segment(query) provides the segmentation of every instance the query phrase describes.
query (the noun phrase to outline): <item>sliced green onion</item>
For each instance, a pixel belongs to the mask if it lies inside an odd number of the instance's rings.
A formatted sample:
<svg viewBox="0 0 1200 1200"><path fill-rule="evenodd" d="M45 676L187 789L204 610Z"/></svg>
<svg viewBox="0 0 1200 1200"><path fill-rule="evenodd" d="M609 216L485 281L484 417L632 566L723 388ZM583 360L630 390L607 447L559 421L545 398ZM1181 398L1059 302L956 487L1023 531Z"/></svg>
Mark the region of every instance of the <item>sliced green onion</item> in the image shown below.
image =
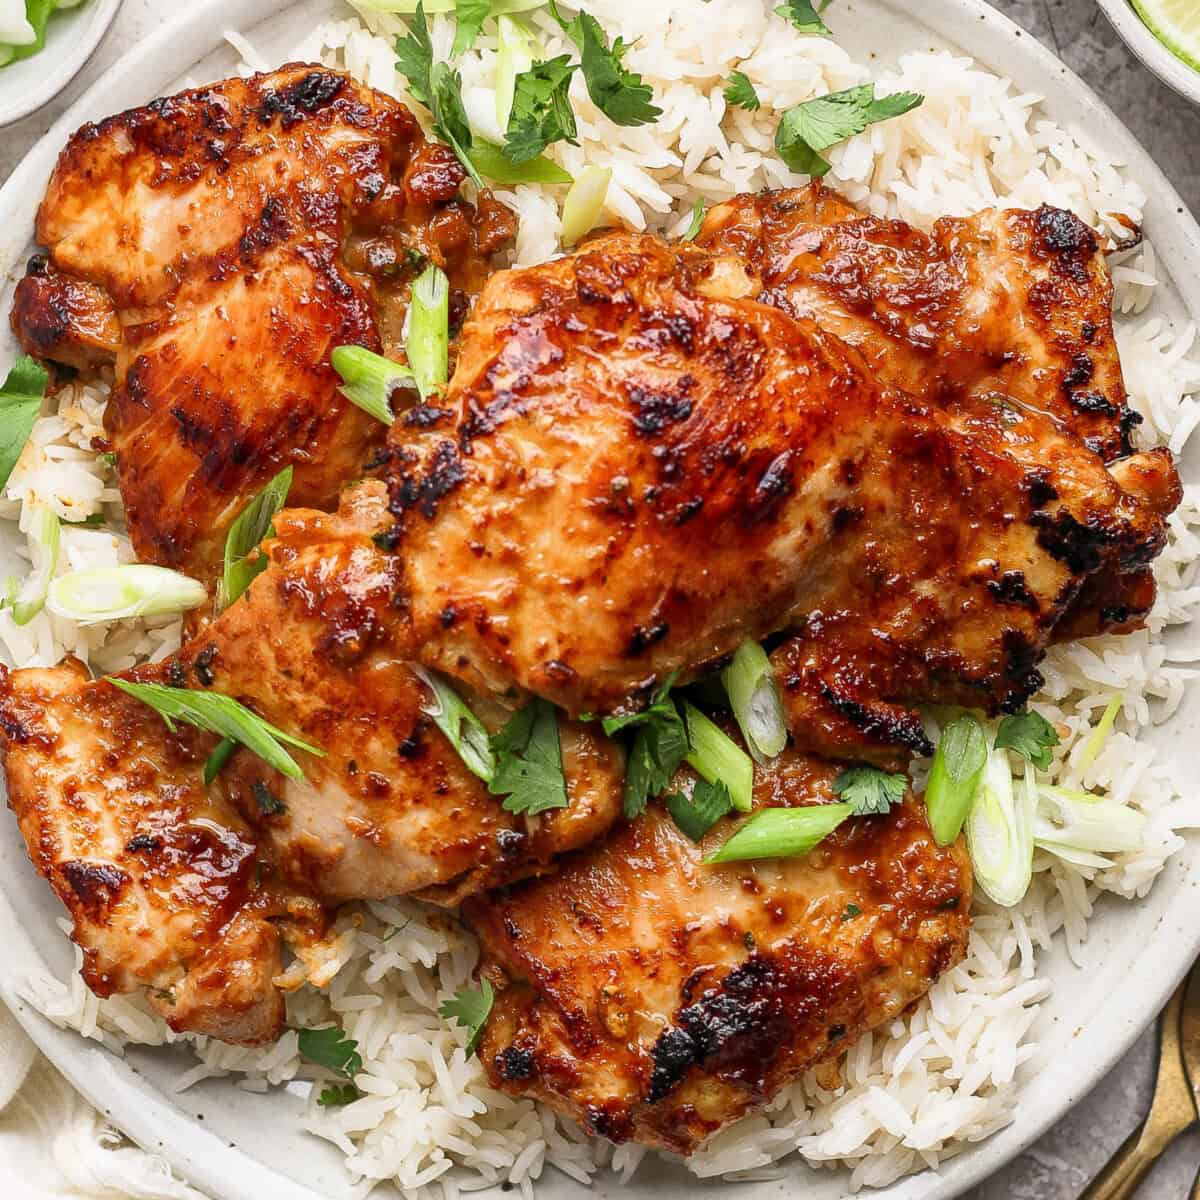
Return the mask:
<svg viewBox="0 0 1200 1200"><path fill-rule="evenodd" d="M448 381L449 309L449 284L446 274L435 265L430 265L413 284L406 348L410 366L422 400L443 388Z"/></svg>
<svg viewBox="0 0 1200 1200"><path fill-rule="evenodd" d="M691 703L685 701L683 706L686 719L689 749L686 760L702 777L712 783L723 782L728 789L734 808L743 812L752 811L753 763L749 755L718 726Z"/></svg>
<svg viewBox="0 0 1200 1200"><path fill-rule="evenodd" d="M1033 765L1026 764L1024 786L1016 792L1007 754L1002 749L989 752L976 799L966 820L966 835L976 882L993 901L1002 906L1011 907L1023 898L1031 882L1034 845L1033 826L1037 803L1037 793Z"/></svg>
<svg viewBox="0 0 1200 1200"><path fill-rule="evenodd" d="M767 808L756 813L705 862L714 863L770 858L789 858L806 854L852 815L852 805L843 803L793 808Z"/></svg>
<svg viewBox="0 0 1200 1200"><path fill-rule="evenodd" d="M721 674L733 713L752 756L761 763L778 755L787 743L787 731L781 695L767 653L756 641L745 641L738 649L729 665Z"/></svg>
<svg viewBox="0 0 1200 1200"><path fill-rule="evenodd" d="M223 570L219 598L221 610L226 608L240 597L258 575L267 569L268 559L258 550L263 540L274 533L273 519L286 503L293 477L293 468L289 465L272 478L250 501L230 526L225 542Z"/></svg>
<svg viewBox="0 0 1200 1200"><path fill-rule="evenodd" d="M47 607L54 614L85 625L147 616L188 612L205 602L208 592L200 582L173 570L146 564L127 564L119 566L83 569L60 576L51 582L47 597Z"/></svg>
<svg viewBox="0 0 1200 1200"><path fill-rule="evenodd" d="M684 233L682 240L687 241L694 241L702 226L706 209L703 199L697 198L694 205L691 220L687 229Z"/></svg>
<svg viewBox="0 0 1200 1200"><path fill-rule="evenodd" d="M563 245L572 246L600 222L612 175L611 169L590 165L581 170L569 190L563 205L561 239Z"/></svg>
<svg viewBox="0 0 1200 1200"><path fill-rule="evenodd" d="M33 507L28 533L32 563L31 573L22 585L13 604L13 618L17 625L26 625L41 611L45 603L51 580L57 565L61 540L61 524L57 515L48 507L38 504Z"/></svg>
<svg viewBox="0 0 1200 1200"><path fill-rule="evenodd" d="M397 387L415 385L414 372L409 368L359 346L347 345L336 347L331 354L331 364L343 381L340 393L369 415L390 426L395 420L390 398Z"/></svg>
<svg viewBox="0 0 1200 1200"><path fill-rule="evenodd" d="M1076 769L1082 773L1093 763L1105 745L1124 702L1123 693L1117 693L1110 700L1085 746Z"/></svg>
<svg viewBox="0 0 1200 1200"><path fill-rule="evenodd" d="M418 0L353 0L353 6L361 10L402 15L414 15L417 9ZM491 0L491 16L527 12L546 5L547 0ZM424 0L423 11L426 15L442 14L453 12L456 7L456 0Z"/></svg>
<svg viewBox="0 0 1200 1200"><path fill-rule="evenodd" d="M987 742L982 725L974 716L963 714L952 721L943 729L933 760L925 795L931 829L939 845L948 845L956 840L975 800L978 784L988 760Z"/></svg>
<svg viewBox="0 0 1200 1200"><path fill-rule="evenodd" d="M500 148L491 143L477 138L469 152L469 156L480 174L494 181L504 184L554 184L571 183L573 178L566 170L544 155L518 164L511 161Z"/></svg>
<svg viewBox="0 0 1200 1200"><path fill-rule="evenodd" d="M1084 792L1047 785L1038 788L1038 807L1034 822L1034 839L1038 847L1078 865L1080 857L1135 851L1143 845L1147 817L1131 807ZM1085 864L1094 866L1109 865L1107 860Z"/></svg>
<svg viewBox="0 0 1200 1200"><path fill-rule="evenodd" d="M322 750L276 727L231 697L219 693L148 683L137 683L114 677L107 677L110 684L152 708L162 716L169 729L174 730L174 721L179 720L238 743L289 778L302 779L304 773L283 747L284 743L319 757L325 754Z"/></svg>
<svg viewBox="0 0 1200 1200"><path fill-rule="evenodd" d="M238 743L232 739L225 737L214 749L206 760L203 773L204 782L206 786L210 785L224 767L237 748Z"/></svg>
<svg viewBox="0 0 1200 1200"><path fill-rule="evenodd" d="M534 61L536 45L533 38L522 22L508 15L499 15L497 21L498 52L496 62L495 88L497 127L501 130L507 130L513 106L517 76L530 69ZM478 162L477 167L484 175L489 173Z"/></svg>
<svg viewBox="0 0 1200 1200"><path fill-rule="evenodd" d="M469 770L489 784L495 776L496 765L489 734L479 719L453 688L442 678L415 665L412 669L433 694L433 702L422 709L433 721L450 743Z"/></svg>

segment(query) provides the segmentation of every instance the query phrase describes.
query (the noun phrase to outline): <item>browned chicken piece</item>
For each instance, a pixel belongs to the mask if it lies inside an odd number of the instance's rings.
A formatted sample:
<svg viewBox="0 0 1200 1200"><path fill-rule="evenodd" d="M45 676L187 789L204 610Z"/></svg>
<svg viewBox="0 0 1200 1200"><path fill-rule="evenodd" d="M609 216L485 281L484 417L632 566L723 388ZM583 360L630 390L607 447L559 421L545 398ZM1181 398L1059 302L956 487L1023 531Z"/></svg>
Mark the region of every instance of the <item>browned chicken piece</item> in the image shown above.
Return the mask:
<svg viewBox="0 0 1200 1200"><path fill-rule="evenodd" d="M559 874L465 906L464 915L482 939L483 972L499 989L478 1053L495 1087L544 1101L612 1141L635 1140L687 1155L716 1131L765 1102L806 1069L837 1056L863 1033L899 1015L965 954L973 880L964 846L937 847L927 827L923 804L911 798L886 816L851 819L804 858L712 865L701 862L733 832L734 820L720 821L697 846L655 805L600 847L569 859ZM827 803L836 769L789 751L756 773L756 808Z"/></svg>
<svg viewBox="0 0 1200 1200"><path fill-rule="evenodd" d="M689 679L748 639L797 628L820 654L820 672L790 666L795 735L834 755L850 750L837 727L826 737L818 715L888 759L900 747L929 750L916 715L878 702L939 699L998 707L1020 704L1040 683L1034 667L1059 617L1086 578L1113 563L1146 562L1163 544L1163 520L1123 490L1100 460L1045 414L987 397L945 409L881 386L858 354L812 324L754 300L760 288L739 259L636 235L612 235L552 264L493 277L464 332L461 357L441 414L426 412L424 429L393 426L392 507L399 520L404 593L420 659L478 693L535 692L576 714L634 706L674 671ZM891 681L875 680L881 657Z"/></svg>
<svg viewBox="0 0 1200 1200"><path fill-rule="evenodd" d="M1046 206L1036 210L988 210L967 218L942 218L928 236L899 221L867 217L816 181L805 188L740 196L709 211L697 240L700 244L741 255L754 270L762 299L795 315L808 316L861 351L879 378L929 402L951 407L967 398L1003 397L1053 417L1108 462L1131 454L1130 431L1142 418L1129 407L1112 324L1112 283L1098 237L1071 212ZM1153 604L1155 583L1148 567L1137 565L1094 577L1071 610L1060 634L1075 636L1135 626ZM1169 454L1151 456L1154 478L1125 480L1126 489L1165 516L1179 503L1178 478Z"/></svg>
<svg viewBox="0 0 1200 1200"><path fill-rule="evenodd" d="M173 1028L249 1045L269 1041L282 1032L283 1000L273 981L280 972L280 925L294 937L322 932L323 915L315 905L272 886L262 872L254 831L219 797L205 795L200 770L216 739L185 727L169 734L159 716L106 684L92 682L84 665L70 659L56 668L4 673L0 685L0 726L3 730L8 796L35 865L53 886L74 922L73 938L84 949L84 980L101 997L146 987L150 999Z"/></svg>
<svg viewBox="0 0 1200 1200"><path fill-rule="evenodd" d="M111 363L116 383L106 416L132 540L140 558L208 577L219 558L226 528L251 495L286 464L294 466L292 503L331 509L344 482L361 474L385 439L383 426L342 398L328 357L335 346L352 343L397 354L410 283L427 258L447 267L460 315L494 252L513 231L513 218L485 193L477 211L456 195L465 173L449 149L425 142L413 116L399 103L325 67L294 65L246 80L232 79L155 102L78 130L62 153L37 218L36 236L49 249L18 287L12 322L29 352L90 370Z"/></svg>
<svg viewBox="0 0 1200 1200"><path fill-rule="evenodd" d="M510 814L466 766L426 713L433 698L406 660L408 625L394 604L402 563L373 540L391 525L382 483L368 482L345 492L338 514L286 510L274 520L278 537L267 545L272 566L201 636L192 641L172 664L173 683L230 694L279 726L325 751L321 759L303 755L305 780L287 780L247 751L239 751L216 783L255 828L281 876L328 902L420 892L448 904L471 892L547 869L558 854L581 847L605 833L619 814L624 762L620 750L592 727L562 722L561 741L570 807L531 816ZM509 714L474 706L496 726Z"/></svg>

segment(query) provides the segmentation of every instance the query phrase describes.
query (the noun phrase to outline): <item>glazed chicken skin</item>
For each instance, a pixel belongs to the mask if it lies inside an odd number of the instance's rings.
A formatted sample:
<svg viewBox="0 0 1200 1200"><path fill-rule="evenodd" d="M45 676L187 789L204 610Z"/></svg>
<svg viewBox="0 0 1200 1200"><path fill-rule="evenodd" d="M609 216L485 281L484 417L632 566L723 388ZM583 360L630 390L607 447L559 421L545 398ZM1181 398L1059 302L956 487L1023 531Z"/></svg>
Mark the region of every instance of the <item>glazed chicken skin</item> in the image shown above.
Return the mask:
<svg viewBox="0 0 1200 1200"><path fill-rule="evenodd" d="M862 352L879 379L932 403L952 408L963 400L996 396L1049 415L1109 463L1132 456L1131 432L1142 419L1128 404L1112 321L1112 284L1098 236L1070 211L1044 206L1036 210L986 210L968 218L941 218L928 236L901 221L867 217L817 181L804 188L739 196L708 211L697 242L742 257L753 271L760 298L794 315L809 317ZM1100 573L1087 583L1057 632L1063 638L1137 627L1154 602L1154 579L1148 567L1139 565ZM1165 518L1180 501L1179 480L1169 453L1138 454L1121 484Z"/></svg>
<svg viewBox="0 0 1200 1200"><path fill-rule="evenodd" d="M601 846L567 860L559 874L467 903L463 914L482 940L482 972L499 990L478 1051L494 1086L547 1102L595 1134L689 1154L720 1128L760 1105L804 1071L843 1052L858 1036L898 1015L966 952L972 884L969 862L962 844L939 849L927 828L923 804L911 798L887 815L850 820L805 858L706 865L701 861L731 834L735 821L722 821L696 846L656 804ZM756 774L755 808L828 803L836 768L787 751Z"/></svg>
<svg viewBox="0 0 1200 1200"><path fill-rule="evenodd" d="M391 523L382 484L367 482L347 493L338 514L286 510L275 519L278 537L269 544L270 565L238 600L172 660L135 669L129 679L220 691L325 752L322 757L292 751L306 777L293 781L240 749L206 790L202 768L218 739L181 725L173 733L151 708L69 661L53 669L14 671L0 679L0 716L9 798L36 865L66 905L85 956L87 981L101 996L146 987L174 1028L252 1044L281 1032L280 936L273 922L294 921L293 908L318 927L328 907L346 900L414 893L444 905L484 888L548 870L558 854L585 846L604 834L620 814L624 760L619 748L589 727L563 722L560 736L570 806L536 815L513 815L464 764L426 714L432 699L393 641L395 557L381 553L372 537ZM479 706L498 725L506 714Z"/></svg>
<svg viewBox="0 0 1200 1200"><path fill-rule="evenodd" d="M71 659L55 668L24 670L4 675L0 725L3 731L8 796L35 866L52 885L73 920L73 938L83 949L83 978L100 997L146 988L148 997L173 1028L246 1044L260 1044L278 1036L284 1020L283 998L274 981L281 971L281 928L297 944L323 932L324 914L311 902L273 886L258 853L254 832L222 798L205 793L200 772L217 739L185 726L170 734L157 714L104 683L92 682L83 664Z"/></svg>
<svg viewBox="0 0 1200 1200"><path fill-rule="evenodd" d="M407 108L335 71L297 64L268 74L189 91L81 128L61 155L38 215L36 237L47 249L18 287L12 318L17 335L29 353L90 372L110 366L116 377L106 419L131 537L139 558L211 578L230 522L254 493L286 464L293 465L292 503L331 509L344 482L360 476L385 439L383 426L340 396L329 352L346 343L398 355L410 283L427 259L448 269L459 310L514 227L511 215L484 193L477 211L456 195L466 174L449 148L426 142Z"/></svg>
<svg viewBox="0 0 1200 1200"><path fill-rule="evenodd" d="M690 679L749 639L793 629L803 633L803 657L786 666L792 733L802 744L829 754L894 761L911 750L930 751L916 713L895 702L938 701L1015 708L1041 683L1035 665L1062 614L1089 576L1112 565L1144 563L1162 547L1162 515L1127 492L1100 459L1048 416L984 396L947 410L878 384L861 356L815 326L756 300L758 286L739 259L637 235L611 235L551 264L493 277L464 330L461 357L443 407L423 412L420 428L393 426L390 503L397 516L404 602L413 620L414 656L479 694L536 693L575 714L635 708L669 675Z"/></svg>

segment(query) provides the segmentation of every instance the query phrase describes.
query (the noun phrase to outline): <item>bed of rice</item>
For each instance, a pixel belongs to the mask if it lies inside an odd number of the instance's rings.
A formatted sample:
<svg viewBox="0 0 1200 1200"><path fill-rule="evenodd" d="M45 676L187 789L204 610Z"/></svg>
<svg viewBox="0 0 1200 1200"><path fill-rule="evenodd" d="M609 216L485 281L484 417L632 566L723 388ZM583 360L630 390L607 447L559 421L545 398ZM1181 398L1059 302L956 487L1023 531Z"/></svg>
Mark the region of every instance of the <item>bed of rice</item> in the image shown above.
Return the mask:
<svg viewBox="0 0 1200 1200"><path fill-rule="evenodd" d="M686 1163L697 1176L764 1174L794 1151L813 1164L849 1167L848 1189L880 1184L943 1160L1012 1120L1024 1066L1037 1054L1031 1034L1050 985L1038 976L1038 954L1060 936L1077 956L1097 895L1143 896L1200 813L1136 730L1169 717L1182 698L1188 669L1167 659L1163 628L1190 619L1200 598L1191 573L1200 551L1200 489L1189 487L1156 570L1161 591L1147 629L1132 637L1094 639L1051 650L1037 707L1066 733L1050 777L1133 804L1148 816L1143 847L1096 871L1039 856L1026 900L1008 911L978 901L967 960L943 977L912 1012L850 1047L838 1083L812 1073ZM907 117L877 125L834 150L828 183L865 208L927 227L940 215L968 213L993 204L1066 206L1117 241L1141 220L1144 195L1112 159L1039 114L1038 101L966 58L916 52L870 73L832 40L797 36L759 0L588 0L605 29L632 42L627 63L650 81L664 116L652 127L618 129L593 108L577 76L571 93L580 122L580 145L551 151L569 169L596 162L614 171L606 205L610 221L677 234L686 226L696 195L712 203L744 190L801 183L771 151L778 111L813 95L875 79L881 92L918 90L926 103ZM439 1003L470 980L477 949L457 924L410 901L365 904L343 913L330 961L289 1002L293 1026L338 1021L363 1053L362 1098L343 1108L324 1110L310 1097L305 1126L340 1147L361 1194L387 1179L421 1200L508 1182L529 1195L548 1164L583 1182L605 1166L628 1178L645 1152L635 1147L613 1148L528 1101L516 1101L489 1089L479 1063L463 1054L464 1034L436 1016ZM1148 241L1112 256L1123 364L1146 444L1164 442L1178 453L1200 418L1200 359L1193 354L1196 331L1155 316L1156 259ZM1 516L26 521L31 502L49 503L68 521L103 511L119 525L119 500L111 474L91 448L105 403L102 389L72 388L40 423L5 492ZM108 671L175 648L178 623L81 629L43 613L23 630L0 612L0 641L17 664L49 663L69 651ZM112 1047L179 1040L132 998L95 999L76 976L65 984L48 976L29 980L30 997L52 1018ZM315 28L290 56L344 67L375 88L408 99L394 67L391 38L403 28L396 17L363 12ZM198 1063L178 1084L229 1073L250 1091L323 1075L299 1058L294 1031L268 1050L253 1051L192 1038ZM536 263L558 252L560 189L521 186L500 196L520 214L516 262ZM486 34L462 63L467 109L477 130L494 141L494 40ZM129 541L117 531L66 528L63 569L130 559ZM764 104L757 115L726 107L721 86L734 66L751 77ZM1116 694L1124 698L1116 729L1094 761L1081 769L1087 733ZM548 56L569 49L547 13L530 15ZM247 71L271 67L244 38L230 34ZM453 25L441 16L432 25L436 54L448 54Z"/></svg>

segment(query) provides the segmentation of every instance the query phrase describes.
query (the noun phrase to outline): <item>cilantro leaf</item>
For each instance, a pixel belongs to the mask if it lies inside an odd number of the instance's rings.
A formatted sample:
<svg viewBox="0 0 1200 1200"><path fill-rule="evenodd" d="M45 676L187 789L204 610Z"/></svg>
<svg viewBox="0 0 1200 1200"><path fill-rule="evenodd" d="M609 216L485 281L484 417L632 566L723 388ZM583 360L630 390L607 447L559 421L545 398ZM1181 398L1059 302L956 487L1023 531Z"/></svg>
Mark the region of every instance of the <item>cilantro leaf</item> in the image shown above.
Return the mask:
<svg viewBox="0 0 1200 1200"><path fill-rule="evenodd" d="M1022 756L1039 769L1046 770L1052 763L1052 748L1059 744L1060 738L1053 725L1040 714L1033 710L1020 714L1007 716L1000 723L994 742L995 749L1009 749Z"/></svg>
<svg viewBox="0 0 1200 1200"><path fill-rule="evenodd" d="M539 698L532 701L514 715L499 733L491 737L491 748L496 760L495 772L488 787L492 795L506 795L502 806L507 812L534 815L548 810L567 807L569 802L563 769L557 714L552 704Z"/></svg>
<svg viewBox="0 0 1200 1200"><path fill-rule="evenodd" d="M662 793L690 750L685 724L675 702L669 694L675 678L671 676L656 695L648 708L636 713L605 718L601 725L608 736L631 727L635 732L628 754L623 803L625 816L631 819L643 812L649 799Z"/></svg>
<svg viewBox="0 0 1200 1200"><path fill-rule="evenodd" d="M418 1L415 13L408 23L410 31L407 36L396 40L397 69L407 78L410 93L416 101L429 106L431 93L430 78L433 62L433 48L423 8L423 2Z"/></svg>
<svg viewBox="0 0 1200 1200"><path fill-rule="evenodd" d="M775 145L780 156L794 172L821 178L830 168L830 164L819 153L862 131L871 124L903 114L919 106L925 97L914 93L898 93L876 100L873 84L866 84L802 102L785 112L776 132Z"/></svg>
<svg viewBox="0 0 1200 1200"><path fill-rule="evenodd" d="M6 484L29 437L42 405L50 375L33 358L23 355L15 361L0 389L0 488Z"/></svg>
<svg viewBox="0 0 1200 1200"><path fill-rule="evenodd" d="M319 1095L317 1102L321 1107L339 1107L352 1103L361 1097L359 1090L352 1083L342 1085L331 1085L324 1088Z"/></svg>
<svg viewBox="0 0 1200 1200"><path fill-rule="evenodd" d="M614 123L624 126L637 126L656 122L663 111L652 103L652 89L641 76L625 67L621 62L628 47L619 36L610 48L607 37L596 19L582 9L572 21L566 22L559 13L556 4L551 0L551 12L565 32L580 50L582 70L589 95L595 105Z"/></svg>
<svg viewBox="0 0 1200 1200"><path fill-rule="evenodd" d="M852 805L855 815L861 816L886 814L892 806L902 802L909 784L907 776L902 773L891 774L873 766L857 766L844 769L834 781L833 790L842 800Z"/></svg>
<svg viewBox="0 0 1200 1200"><path fill-rule="evenodd" d="M682 240L687 241L694 241L700 230L704 219L706 208L703 199L697 198L694 205L691 220Z"/></svg>
<svg viewBox="0 0 1200 1200"><path fill-rule="evenodd" d="M475 1053L485 1023L491 1011L494 1000L494 990L486 978L480 980L480 990L464 988L452 998L444 1002L438 1010L443 1019L456 1021L460 1026L468 1030L468 1039L466 1051L468 1057Z"/></svg>
<svg viewBox="0 0 1200 1200"><path fill-rule="evenodd" d="M356 1041L346 1037L339 1025L316 1029L300 1029L298 1036L298 1046L301 1054L310 1061L350 1079L362 1069L363 1061Z"/></svg>
<svg viewBox="0 0 1200 1200"><path fill-rule="evenodd" d="M831 31L825 24L812 0L787 0L773 11L791 23L801 33L828 37L832 35ZM828 7L831 0L825 0L820 6L820 13Z"/></svg>
<svg viewBox="0 0 1200 1200"><path fill-rule="evenodd" d="M462 82L460 73L443 62L432 65L430 76L430 99L429 104L433 118L435 131L453 150L476 186L482 189L484 184L469 155L473 142L472 135L462 98Z"/></svg>
<svg viewBox="0 0 1200 1200"><path fill-rule="evenodd" d="M672 793L665 797L665 803L674 822L693 842L699 842L718 820L733 811L733 804L728 787L722 782L710 783L703 779L699 779L690 799L681 793Z"/></svg>
<svg viewBox="0 0 1200 1200"><path fill-rule="evenodd" d="M515 79L513 104L506 133L504 152L512 163L525 163L537 158L548 145L563 139L577 145L577 126L568 93L571 76L579 65L571 63L567 54L549 60L534 62L529 70L520 73Z"/></svg>
<svg viewBox="0 0 1200 1200"><path fill-rule="evenodd" d="M761 102L751 81L741 70L734 70L731 74L723 93L727 103L732 106L737 106L750 111L758 111L761 107Z"/></svg>
<svg viewBox="0 0 1200 1200"><path fill-rule="evenodd" d="M455 0L456 31L450 57L456 57L473 47L482 29L484 23L491 13L491 0Z"/></svg>

